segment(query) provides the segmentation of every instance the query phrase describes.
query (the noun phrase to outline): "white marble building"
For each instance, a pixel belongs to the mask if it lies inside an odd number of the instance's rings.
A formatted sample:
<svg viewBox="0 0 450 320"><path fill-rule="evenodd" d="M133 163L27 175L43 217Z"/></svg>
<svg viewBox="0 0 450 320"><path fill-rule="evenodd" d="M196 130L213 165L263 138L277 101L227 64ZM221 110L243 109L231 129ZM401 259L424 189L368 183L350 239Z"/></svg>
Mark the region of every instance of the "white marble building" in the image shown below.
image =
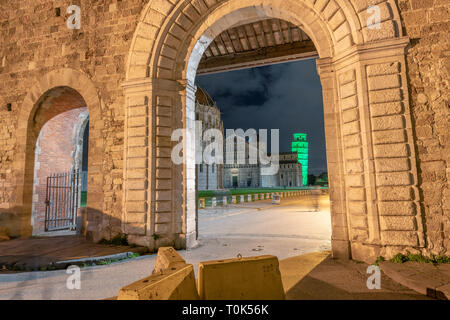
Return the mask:
<svg viewBox="0 0 450 320"><path fill-rule="evenodd" d="M245 164L224 164L224 175L223 179L225 188L255 188L298 187L302 187L302 172L301 165L298 161L298 154L294 152L279 153L279 169L277 173L273 175L263 175L262 173L263 165L249 163L249 144L246 142L246 147ZM236 150L234 158L237 159L237 153Z"/></svg>
<svg viewBox="0 0 450 320"><path fill-rule="evenodd" d="M215 164L209 165L205 163L196 165L197 171L198 190L215 190L227 188L247 188L292 187L298 187L302 186L302 171L301 166L298 162L298 156L296 152L279 153L279 169L277 174L267 176L262 174L262 165L249 162L250 152L259 152L246 141L245 144L245 154L239 154L235 147L234 156L235 164L224 164L226 165ZM196 121L202 121L202 134L209 129L217 129L224 133L224 128L220 111L215 103L205 90L198 87L196 93ZM237 160L239 156L246 160L244 164L237 164ZM207 145L203 142L202 152ZM224 147L224 161L227 156Z"/></svg>
<svg viewBox="0 0 450 320"><path fill-rule="evenodd" d="M196 120L202 121L202 134L209 129L217 129L224 133L223 123L221 120L221 116L220 111L215 103L205 90L197 86L196 97ZM196 165L197 171L198 190L212 190L223 189L223 166L215 164L210 165L204 163ZM205 147L205 142L203 142L203 150Z"/></svg>
<svg viewBox="0 0 450 320"><path fill-rule="evenodd" d="M299 187L303 186L302 181L302 170L301 165L298 161L298 154L294 152L279 153L279 170L277 174L269 176L261 175L262 187Z"/></svg>

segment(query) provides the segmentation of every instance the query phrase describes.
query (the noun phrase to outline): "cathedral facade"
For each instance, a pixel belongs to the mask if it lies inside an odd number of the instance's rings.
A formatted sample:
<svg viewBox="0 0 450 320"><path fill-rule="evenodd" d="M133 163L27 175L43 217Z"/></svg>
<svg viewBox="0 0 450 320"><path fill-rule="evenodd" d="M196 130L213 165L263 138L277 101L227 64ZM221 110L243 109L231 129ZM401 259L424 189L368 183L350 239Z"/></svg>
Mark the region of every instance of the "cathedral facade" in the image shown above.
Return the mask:
<svg viewBox="0 0 450 320"><path fill-rule="evenodd" d="M302 168L300 163L298 163L298 155L294 152L279 153L279 167L276 173L269 175L265 175L263 170L264 166L258 163L256 164L250 164L247 160L245 164L224 164L224 177L223 179L225 188L291 188L303 186L302 181Z"/></svg>
<svg viewBox="0 0 450 320"><path fill-rule="evenodd" d="M196 165L196 170L198 185L198 190L216 190L232 188L271 188L278 187L285 188L302 186L302 167L298 160L298 156L297 152L287 152L279 154L279 164L278 171L271 175L264 175L263 166L259 163L252 163L249 161L250 153L255 152L256 155L259 150L252 150L253 146L247 142L240 141L245 145L244 150L239 151L235 147L233 158L235 160L233 164L207 164L204 162ZM196 117L196 121L202 121L202 137L207 129L218 129L224 137L224 127L220 111L215 102L205 90L197 86L195 107ZM202 140L202 154L206 147L207 142ZM239 156L245 159L245 163L238 163ZM224 145L224 155L223 159L227 159L226 150ZM240 137L236 137L237 145ZM244 152L244 154L239 154L239 152Z"/></svg>

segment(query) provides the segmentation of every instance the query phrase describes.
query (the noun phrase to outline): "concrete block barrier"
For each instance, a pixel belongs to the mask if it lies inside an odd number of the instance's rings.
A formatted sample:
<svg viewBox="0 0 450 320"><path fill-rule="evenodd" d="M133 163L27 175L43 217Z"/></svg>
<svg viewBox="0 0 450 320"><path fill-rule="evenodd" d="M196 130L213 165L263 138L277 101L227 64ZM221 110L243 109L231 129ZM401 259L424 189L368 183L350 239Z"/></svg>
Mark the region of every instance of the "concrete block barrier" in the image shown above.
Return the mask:
<svg viewBox="0 0 450 320"><path fill-rule="evenodd" d="M157 258L153 270L153 274L159 274L163 271L175 267L186 265L185 261L178 253L173 247L162 247L158 249Z"/></svg>
<svg viewBox="0 0 450 320"><path fill-rule="evenodd" d="M124 287L120 290L118 295L117 300L198 300L198 296L193 265L187 264L183 258L178 254L174 248L170 247L163 247L158 250L157 258L152 275Z"/></svg>
<svg viewBox="0 0 450 320"><path fill-rule="evenodd" d="M120 290L118 295L117 300L198 300L198 294L195 281L195 276L193 266L184 264L184 266L174 267L170 269L162 271L161 274L155 274L124 287Z"/></svg>
<svg viewBox="0 0 450 320"><path fill-rule="evenodd" d="M280 274L278 258L276 256L266 255L265 256L209 261L199 263L198 282L198 287L200 299L205 300L281 300L285 299L285 294Z"/></svg>

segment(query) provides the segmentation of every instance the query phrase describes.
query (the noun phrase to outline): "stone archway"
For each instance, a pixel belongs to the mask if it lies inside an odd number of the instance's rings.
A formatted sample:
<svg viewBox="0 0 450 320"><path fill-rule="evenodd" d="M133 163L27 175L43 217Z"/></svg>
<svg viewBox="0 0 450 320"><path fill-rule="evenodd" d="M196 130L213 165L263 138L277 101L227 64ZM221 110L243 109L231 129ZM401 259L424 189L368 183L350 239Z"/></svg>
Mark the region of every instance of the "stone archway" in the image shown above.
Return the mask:
<svg viewBox="0 0 450 320"><path fill-rule="evenodd" d="M70 69L58 69L43 76L29 91L23 102L18 119L17 140L17 148L18 160L15 164L13 177L17 196L14 206L15 210L15 217L12 223L11 229L16 230L16 234L24 237L31 236L32 232L31 220L32 200L33 191L34 153L36 141L41 128L48 120L58 114L58 110L49 113L39 112L47 96L52 93L57 97L67 91L72 92L83 105L88 107L90 122L90 128L93 132L102 127L101 110L101 101L93 83L88 77L80 72ZM103 206L103 190L101 165L102 149L103 142L101 138L91 139L89 146L90 153L93 157L89 163L89 170L92 174L89 178L89 182L88 208L101 211ZM90 229L96 229L94 225Z"/></svg>
<svg viewBox="0 0 450 320"><path fill-rule="evenodd" d="M192 128L194 119L195 74L202 55L214 37L230 27L253 19L276 18L286 20L302 28L314 42L319 56L317 63L323 89L327 153L329 173L333 233L332 248L334 256L369 261L379 255L389 256L400 249L425 246L421 211L418 201L416 158L413 146L405 64L405 49L410 41L403 34L395 1L377 1L381 16L380 29L369 29L367 8L374 2L367 0L224 0L219 2L182 0L174 1L151 1L145 9L138 24L129 54L126 81L123 85L126 99L124 215L123 220L125 230L133 241L155 248L162 245L191 246L195 241L195 165L174 166L170 159L172 130L178 128ZM193 148L187 147L186 159L193 159Z"/></svg>

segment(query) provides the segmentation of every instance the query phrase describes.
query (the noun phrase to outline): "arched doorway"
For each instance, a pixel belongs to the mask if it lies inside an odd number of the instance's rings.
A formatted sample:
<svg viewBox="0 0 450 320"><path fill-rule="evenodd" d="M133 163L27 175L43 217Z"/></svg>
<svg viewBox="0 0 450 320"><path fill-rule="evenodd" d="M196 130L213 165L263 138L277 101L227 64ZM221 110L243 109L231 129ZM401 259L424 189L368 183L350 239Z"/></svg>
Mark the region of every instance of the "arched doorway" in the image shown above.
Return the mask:
<svg viewBox="0 0 450 320"><path fill-rule="evenodd" d="M33 132L38 134L35 147L32 210L32 217L33 235L49 235L62 234L73 234L76 229L77 212L81 205L83 153L84 143L83 139L89 114L85 101L78 92L68 87L58 87L49 90L38 101L39 106L34 117Z"/></svg>
<svg viewBox="0 0 450 320"><path fill-rule="evenodd" d="M39 165L39 161L45 159L40 157L43 148L53 152L50 157L54 160L58 156L57 152L67 144L71 145L63 157L68 161L61 161L61 172L78 168L82 165L83 152L82 147L83 135L88 124L90 133L97 132L102 126L98 94L91 80L80 72L70 69L58 69L43 76L37 84L31 88L22 105L18 121L18 153L22 155L17 162L14 176L17 196L14 208L15 216L8 227L13 235L25 237L41 233L46 228L33 217L33 208L38 203L42 203L42 196L38 196L36 183L42 179L36 179L36 168L45 169ZM95 240L99 238L102 230L98 227L102 220L103 201L102 154L103 138L97 135L89 139L89 175L87 179L89 186L87 196L88 218L88 236ZM49 161L47 166L52 170L58 168L58 161ZM45 135L49 138L48 143L43 144ZM66 131L71 131L64 137L60 134ZM36 155L36 145L40 149ZM32 223L36 222L34 232ZM42 170L44 179L47 174Z"/></svg>
<svg viewBox="0 0 450 320"><path fill-rule="evenodd" d="M170 162L171 132L177 128L192 128L195 120L195 76L203 54L214 38L227 29L247 22L273 18L285 20L300 27L312 40L319 56L317 63L323 89L325 124L332 218L332 249L335 256L369 261L380 254L388 256L399 247L424 247L424 238L420 206L418 202L416 159L414 152L408 99L404 52L409 40L403 36L395 1L385 1L379 4L382 13L379 28L369 27L367 11L372 1L364 1L228 0L218 3L187 1L149 3L137 28L129 56L125 88L127 118L126 131L125 208L124 224L135 240L156 247L169 244L178 247L189 247L195 243L196 224L195 169L188 161L182 166L175 166ZM186 159L194 159L193 142L187 141L185 148ZM414 215L404 216L400 208L405 205L413 208ZM138 153L137 148L145 149L145 153Z"/></svg>

